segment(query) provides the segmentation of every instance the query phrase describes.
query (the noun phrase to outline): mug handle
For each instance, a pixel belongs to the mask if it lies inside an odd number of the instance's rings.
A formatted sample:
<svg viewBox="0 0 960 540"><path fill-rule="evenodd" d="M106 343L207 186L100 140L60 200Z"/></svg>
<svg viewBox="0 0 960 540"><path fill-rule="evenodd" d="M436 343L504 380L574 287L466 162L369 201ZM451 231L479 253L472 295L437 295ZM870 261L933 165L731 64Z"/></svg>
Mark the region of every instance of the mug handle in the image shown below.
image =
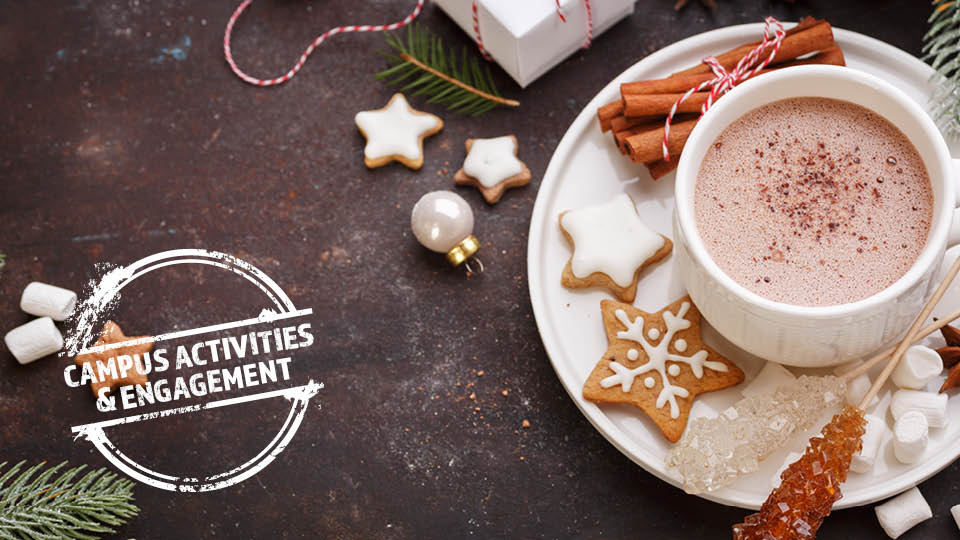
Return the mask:
<svg viewBox="0 0 960 540"><path fill-rule="evenodd" d="M951 228L948 235L947 246L952 247L960 244L960 159L955 158L952 160L954 167L954 183L956 184L957 194L956 192L957 199L953 213L953 218L951 224Z"/></svg>

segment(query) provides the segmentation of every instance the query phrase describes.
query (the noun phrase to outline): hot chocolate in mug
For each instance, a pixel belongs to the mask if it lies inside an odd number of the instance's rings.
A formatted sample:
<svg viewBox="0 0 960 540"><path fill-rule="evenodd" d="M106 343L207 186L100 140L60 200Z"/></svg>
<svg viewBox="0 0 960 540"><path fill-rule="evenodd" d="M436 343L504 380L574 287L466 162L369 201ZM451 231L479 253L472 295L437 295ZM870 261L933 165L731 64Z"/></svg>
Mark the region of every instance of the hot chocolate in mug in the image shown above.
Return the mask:
<svg viewBox="0 0 960 540"><path fill-rule="evenodd" d="M693 130L680 157L675 186L674 249L677 272L704 317L724 337L746 351L774 362L801 367L829 366L855 360L893 344L905 334L937 284L937 275L946 248L960 243L960 214L956 208L960 191L960 160L951 159L945 140L925 111L900 90L876 77L846 67L810 65L782 69L742 83L716 102ZM801 306L772 301L745 288L725 273L711 257L699 233L694 208L694 191L700 166L708 149L728 125L752 110L775 101L804 97L828 98L850 102L877 113L898 128L912 142L927 169L933 194L933 214L925 246L908 271L890 286L873 295L851 303L825 306Z"/></svg>

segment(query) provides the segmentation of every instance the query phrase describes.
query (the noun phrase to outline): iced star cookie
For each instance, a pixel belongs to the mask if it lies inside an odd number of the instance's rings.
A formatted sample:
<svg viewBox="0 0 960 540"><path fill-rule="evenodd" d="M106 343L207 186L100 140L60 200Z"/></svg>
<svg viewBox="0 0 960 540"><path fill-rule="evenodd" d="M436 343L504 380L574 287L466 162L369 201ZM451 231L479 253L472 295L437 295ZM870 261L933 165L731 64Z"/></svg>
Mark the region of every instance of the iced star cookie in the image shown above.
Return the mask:
<svg viewBox="0 0 960 540"><path fill-rule="evenodd" d="M733 386L745 380L739 367L702 343L700 313L689 298L685 296L656 313L647 313L628 304L607 300L601 302L602 317L609 345L583 386L583 398L599 403L629 403L643 410L654 422L670 442L679 440L685 428L696 395Z"/></svg>
<svg viewBox="0 0 960 540"><path fill-rule="evenodd" d="M99 397L99 393L102 388L108 388L112 390L120 386L129 385L144 385L147 381L146 371L144 367L143 358L153 349L153 342L148 342L78 355L73 361L83 369L84 364L88 364L92 373L99 373L97 362L109 365L111 358L118 364L115 372L108 372L103 380L91 380L91 388L95 397ZM104 326L95 346L101 346L149 338L149 336L126 336L118 325L112 321L107 321ZM130 361L129 368L125 363L121 364L121 356L126 356Z"/></svg>
<svg viewBox="0 0 960 540"><path fill-rule="evenodd" d="M513 134L489 139L468 139L465 144L467 153L463 166L454 176L455 183L462 185L473 185L479 190L487 202L491 204L497 203L506 189L525 185L530 182L531 174L526 165L518 159L518 140Z"/></svg>
<svg viewBox="0 0 960 540"><path fill-rule="evenodd" d="M641 221L631 198L625 194L620 194L606 203L561 213L559 221L562 232L573 249L573 254L563 270L561 280L564 286L570 288L584 288L598 286L607 288L621 301L630 302L634 300L641 270L647 266L666 257L672 249L673 244L670 239L653 231Z"/></svg>
<svg viewBox="0 0 960 540"><path fill-rule="evenodd" d="M423 149L423 139L438 132L443 128L443 121L435 115L415 110L408 103L402 93L396 93L382 109L358 112L355 117L356 125L367 141L364 150L364 163L369 168L381 167L393 161L397 161L416 171L421 168L424 160Z"/></svg>

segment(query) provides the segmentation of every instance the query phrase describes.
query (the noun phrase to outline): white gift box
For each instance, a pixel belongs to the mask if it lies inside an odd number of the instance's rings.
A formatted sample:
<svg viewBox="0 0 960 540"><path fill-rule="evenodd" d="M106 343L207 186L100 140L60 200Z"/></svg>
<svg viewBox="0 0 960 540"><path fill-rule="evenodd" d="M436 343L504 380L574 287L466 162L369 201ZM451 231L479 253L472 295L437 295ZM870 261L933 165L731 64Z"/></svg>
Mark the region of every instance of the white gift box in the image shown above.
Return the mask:
<svg viewBox="0 0 960 540"><path fill-rule="evenodd" d="M588 36L587 6L584 0L560 0L559 4L563 19L558 14L556 0L477 0L477 10L480 38L488 54L523 88L583 46ZM593 29L592 34L595 38L615 23L633 12L635 0L589 0ZM476 41L473 17L473 0L434 0L464 31Z"/></svg>

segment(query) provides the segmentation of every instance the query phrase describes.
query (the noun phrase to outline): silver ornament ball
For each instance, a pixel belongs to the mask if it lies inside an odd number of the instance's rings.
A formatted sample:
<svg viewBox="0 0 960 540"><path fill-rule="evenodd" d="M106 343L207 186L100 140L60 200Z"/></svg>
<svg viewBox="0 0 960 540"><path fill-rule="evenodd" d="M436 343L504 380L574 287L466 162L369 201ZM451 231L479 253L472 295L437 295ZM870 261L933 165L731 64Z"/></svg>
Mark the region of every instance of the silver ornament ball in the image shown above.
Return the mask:
<svg viewBox="0 0 960 540"><path fill-rule="evenodd" d="M411 225L414 235L421 244L430 250L441 253L447 253L472 234L474 219L471 208L463 198L457 194L450 191L434 191L423 195L413 208L411 216Z"/></svg>

